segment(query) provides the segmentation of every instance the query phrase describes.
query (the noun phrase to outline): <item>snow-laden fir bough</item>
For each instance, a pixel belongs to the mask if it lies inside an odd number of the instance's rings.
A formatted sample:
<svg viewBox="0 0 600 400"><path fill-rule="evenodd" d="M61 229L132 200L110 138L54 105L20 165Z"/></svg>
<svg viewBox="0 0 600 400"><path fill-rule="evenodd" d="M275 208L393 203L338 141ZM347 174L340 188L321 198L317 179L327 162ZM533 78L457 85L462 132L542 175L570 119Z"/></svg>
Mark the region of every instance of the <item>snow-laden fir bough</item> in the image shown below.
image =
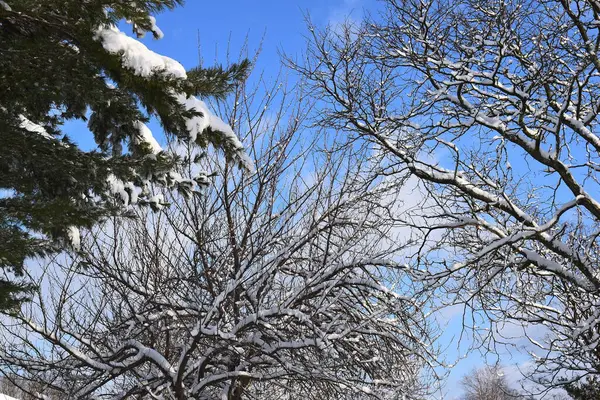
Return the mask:
<svg viewBox="0 0 600 400"><path fill-rule="evenodd" d="M68 245L78 227L89 227L104 217L122 212L125 206L135 203L161 207L160 198L153 193L153 186L165 186L188 192L196 189L194 177L182 182L173 171L180 159L161 148L147 125L150 118L157 118L167 135L205 147L211 144L223 149L226 157L235 161L243 168L250 168L242 145L229 126L212 113L200 98L208 96L223 97L245 74L248 63L243 61L226 69L219 67L186 69L177 61L149 50L144 44L117 29L118 22L126 20L139 37L150 31L155 38L163 37L152 14L182 4L179 0L108 1L50 0L9 0L0 2L0 141L3 147L0 162L0 267L4 272L0 282L0 308L9 307L21 298L24 287L10 276L22 274L24 260L28 257L55 252ZM72 120L84 121L88 129L71 132L65 123Z"/></svg>

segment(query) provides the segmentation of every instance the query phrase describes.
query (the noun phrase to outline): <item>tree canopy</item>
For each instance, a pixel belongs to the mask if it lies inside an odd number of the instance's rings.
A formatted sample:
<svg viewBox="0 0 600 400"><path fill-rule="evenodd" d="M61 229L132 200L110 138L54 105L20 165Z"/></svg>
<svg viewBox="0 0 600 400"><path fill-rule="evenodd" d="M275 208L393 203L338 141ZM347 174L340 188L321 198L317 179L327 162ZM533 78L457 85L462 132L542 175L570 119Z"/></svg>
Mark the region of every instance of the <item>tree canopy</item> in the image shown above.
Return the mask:
<svg viewBox="0 0 600 400"><path fill-rule="evenodd" d="M385 217L395 206L394 187L380 186L369 178L369 159L362 150L337 151L335 140L305 126L305 117L311 104L284 85L260 82L257 86L271 88L265 93L241 87L219 106L219 113L240 126L249 126L247 137L256 172L231 167L215 151L207 150L201 161L178 170L185 177L193 176L195 169L214 171L208 186L200 193L187 197L173 191L163 190L171 205L155 211L137 208L138 219L112 218L82 234L81 251L52 257L29 274L38 282L32 300L14 313L0 338L0 371L10 371L7 378L35 400L160 398L165 399L332 399L422 399L435 388L436 347L432 343L436 332L426 319L427 298L405 283L406 270L393 259L397 234ZM191 145L178 147L178 153L193 155L201 150Z"/></svg>
<svg viewBox="0 0 600 400"><path fill-rule="evenodd" d="M561 384L556 378L567 371L600 375L600 315L598 311L600 283L600 200L598 195L600 95L600 4L596 1L480 0L385 0L380 15L372 16L362 23L348 22L330 30L312 29L304 62L295 62L296 69L307 79L321 105L315 119L324 126L344 131L350 142L365 141L382 154L381 176L403 180L408 173L417 184L421 201L396 216L410 233L407 239L413 250L406 256L417 278L428 284L441 305L463 305L465 331L471 333L473 347L496 351L495 344L507 342L506 322L515 326L535 350L535 378L546 387Z"/></svg>
<svg viewBox="0 0 600 400"><path fill-rule="evenodd" d="M202 176L183 179L173 171L180 159L162 149L146 125L151 118L157 118L167 135L205 147L211 144L223 149L228 157L245 164L243 147L228 125L210 113L201 98L208 96L222 97L246 74L248 60L228 67L194 68L187 71L176 61L153 52L140 42L120 31L116 25L126 20L138 38L149 32L157 39L163 37L152 14L181 5L181 0L105 1L56 0L52 1L20 0L16 1L0 1L0 140L2 147L0 158L0 264L3 274L0 280L0 308L11 307L22 298L24 286L14 279L23 272L24 261L27 257L61 250L68 244L77 245L80 227L88 227L106 216L122 212L125 206L134 203L160 207L162 200L151 191L152 184L188 192L203 180ZM72 120L86 121L89 132L71 134L64 124ZM93 142L91 149L79 143Z"/></svg>

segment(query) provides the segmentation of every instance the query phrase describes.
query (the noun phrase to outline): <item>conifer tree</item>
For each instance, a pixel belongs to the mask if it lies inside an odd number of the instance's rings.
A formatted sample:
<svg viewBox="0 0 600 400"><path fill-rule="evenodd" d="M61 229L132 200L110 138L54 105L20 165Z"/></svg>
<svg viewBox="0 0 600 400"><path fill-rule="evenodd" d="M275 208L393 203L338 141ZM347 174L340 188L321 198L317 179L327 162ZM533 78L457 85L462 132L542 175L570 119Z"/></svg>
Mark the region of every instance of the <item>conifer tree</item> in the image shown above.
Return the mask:
<svg viewBox="0 0 600 400"><path fill-rule="evenodd" d="M161 148L146 125L152 117L157 118L167 135L203 146L211 144L223 149L227 157L247 166L242 145L226 123L211 114L200 98L207 96L223 96L247 73L247 61L229 67L195 68L187 71L176 61L153 52L140 42L116 28L120 21L126 20L139 38L150 32L157 40L163 36L152 14L182 5L183 0L141 0L131 1L99 0L0 0L0 211L0 308L8 309L24 298L27 288L18 278L28 257L58 251L68 245L77 247L80 227L91 226L105 216L124 211L131 204L162 207L162 199L152 194L152 187L160 185L187 192L205 181L205 175L184 181L173 169L181 160ZM97 146L91 152L76 145L83 139L70 135L63 125L70 120L84 120Z"/></svg>
<svg viewBox="0 0 600 400"><path fill-rule="evenodd" d="M564 386L565 390L572 399L577 400L594 400L600 398L600 381L597 377L591 376L586 381L582 380L578 382L570 383Z"/></svg>

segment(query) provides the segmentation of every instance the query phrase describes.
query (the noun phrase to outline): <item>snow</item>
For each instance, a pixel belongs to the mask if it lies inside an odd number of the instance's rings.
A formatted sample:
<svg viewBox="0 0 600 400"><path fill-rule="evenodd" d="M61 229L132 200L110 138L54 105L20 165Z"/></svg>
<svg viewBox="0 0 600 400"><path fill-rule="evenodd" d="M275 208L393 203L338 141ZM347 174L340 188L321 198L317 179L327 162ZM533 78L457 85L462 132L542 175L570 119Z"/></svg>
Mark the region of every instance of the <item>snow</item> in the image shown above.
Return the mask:
<svg viewBox="0 0 600 400"><path fill-rule="evenodd" d="M162 194L157 194L153 196L147 201L154 207L154 208L159 210L163 208L164 204L164 198Z"/></svg>
<svg viewBox="0 0 600 400"><path fill-rule="evenodd" d="M73 50L77 55L78 53L79 55L80 51L79 47L71 43L67 43L69 44L66 44L66 46Z"/></svg>
<svg viewBox="0 0 600 400"><path fill-rule="evenodd" d="M597 149L600 149L600 140L591 130L586 127L584 123L575 118L571 117L567 115L562 116L569 125L578 133L582 136L589 142Z"/></svg>
<svg viewBox="0 0 600 400"><path fill-rule="evenodd" d="M164 35L161 29L157 26L155 17L149 15L149 19L151 23L151 27L150 30L153 34L156 39L163 39ZM138 38L144 38L147 31L142 28L131 20L126 20L126 22L133 25L133 30Z"/></svg>
<svg viewBox="0 0 600 400"><path fill-rule="evenodd" d="M124 184L124 189L126 189L129 195L129 203L131 204L135 204L138 202L138 198L142 190L138 187L136 187L132 182L128 182Z"/></svg>
<svg viewBox="0 0 600 400"><path fill-rule="evenodd" d="M138 352L137 356L130 362L134 364L137 359L150 359L157 365L165 372L170 374L174 378L176 373L175 369L168 361L164 356L154 349L145 346L136 340L130 339L125 342L123 348L130 347L135 348Z"/></svg>
<svg viewBox="0 0 600 400"><path fill-rule="evenodd" d="M108 184L110 193L118 197L122 200L125 205L129 205L131 201L130 202L130 197L128 193L125 189L125 184L119 179L115 176L111 174L107 179Z"/></svg>
<svg viewBox="0 0 600 400"><path fill-rule="evenodd" d="M15 398L7 395L3 394L0 393L0 400L19 400ZM0 5L2 5L2 3L0 0Z"/></svg>
<svg viewBox="0 0 600 400"><path fill-rule="evenodd" d="M132 70L138 76L147 77L158 74L178 79L187 79L186 70L179 62L151 51L146 46L135 39L126 35L114 26L98 28L94 38L102 43L103 48L111 54L120 55L123 66ZM186 124L190 139L194 141L209 127L222 135L222 141L227 149L233 150L234 157L248 170L254 170L253 163L245 152L244 147L229 125L224 122L218 117L211 113L203 101L193 96L188 97L184 94L174 93L177 99L187 110L199 112L201 115L189 119ZM151 131L141 122L137 122L139 132L138 143L144 142L150 145L151 151L155 154L163 150L152 135ZM151 16L152 30L158 37L162 36L162 31L157 27L155 18Z"/></svg>
<svg viewBox="0 0 600 400"><path fill-rule="evenodd" d="M158 73L175 78L182 79L186 79L187 75L183 66L178 62L168 57L156 53L150 50L143 44L137 40L126 35L114 26L100 27L93 38L101 42L104 49L111 54L121 55L123 67L132 69L137 76L148 77L154 74Z"/></svg>
<svg viewBox="0 0 600 400"><path fill-rule="evenodd" d="M151 30L154 34L157 39L162 39L164 36L164 34L161 29L157 26L155 17L151 16L149 17L152 24Z"/></svg>
<svg viewBox="0 0 600 400"><path fill-rule="evenodd" d="M187 97L183 94L176 95L178 101L188 110L202 113L202 116L197 116L190 119L185 123L191 140L196 142L197 136L210 126L211 119L211 115L205 103L193 96Z"/></svg>
<svg viewBox="0 0 600 400"><path fill-rule="evenodd" d="M189 111L201 112L202 116L197 116L190 119L185 123L191 140L194 141L203 133L205 129L209 127L223 135L222 139L223 143L226 143L226 147L234 150L235 155L243 166L250 171L254 169L253 163L247 155L241 142L228 124L223 121L217 116L212 113L204 102L194 96L187 96L183 94L177 94L177 100Z"/></svg>
<svg viewBox="0 0 600 400"><path fill-rule="evenodd" d="M19 127L33 133L37 133L44 137L48 139L55 139L51 135L47 133L46 129L42 126L38 124L34 123L22 115L19 115L20 122L21 122Z"/></svg>
<svg viewBox="0 0 600 400"><path fill-rule="evenodd" d="M79 250L81 246L80 232L78 228L74 226L69 226L67 229L67 234L69 241L71 245L75 250ZM0 396L0 400L2 400L1 398Z"/></svg>
<svg viewBox="0 0 600 400"><path fill-rule="evenodd" d="M143 123L140 121L136 121L135 124L140 134L134 138L136 144L140 145L143 143L149 145L150 149L153 154L157 154L162 151L162 149L158 142L157 142L149 128Z"/></svg>
<svg viewBox="0 0 600 400"><path fill-rule="evenodd" d="M143 192L143 188L137 186L132 182L124 182L112 174L107 177L108 192L117 198L121 200L124 206L134 205L138 203L139 197Z"/></svg>
<svg viewBox="0 0 600 400"><path fill-rule="evenodd" d="M595 290L594 285L588 281L586 279L575 274L569 270L563 265L559 263L541 256L537 253L528 249L520 249L520 251L530 262L539 267L556 274L571 281L576 283L580 287L591 291Z"/></svg>

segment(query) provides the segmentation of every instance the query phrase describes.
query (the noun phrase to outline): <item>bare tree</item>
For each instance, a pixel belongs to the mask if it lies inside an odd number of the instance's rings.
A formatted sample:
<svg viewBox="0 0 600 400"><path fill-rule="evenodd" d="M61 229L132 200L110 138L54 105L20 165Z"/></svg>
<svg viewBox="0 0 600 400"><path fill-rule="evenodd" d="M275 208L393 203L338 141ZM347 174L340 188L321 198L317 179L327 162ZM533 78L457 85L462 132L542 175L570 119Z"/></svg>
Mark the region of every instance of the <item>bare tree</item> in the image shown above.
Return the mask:
<svg viewBox="0 0 600 400"><path fill-rule="evenodd" d="M510 387L500 367L496 366L487 366L482 368L476 369L464 376L461 382L464 391L463 400L514 400L525 399L518 392Z"/></svg>
<svg viewBox="0 0 600 400"><path fill-rule="evenodd" d="M262 82L254 89L239 88L234 98L220 106L235 131L245 133L257 171L251 173L231 166L214 153L199 153L193 148L178 149L190 168L178 172L189 180L193 195L188 198L166 192L163 203L171 203L157 212L138 211L135 220L112 219L83 238L80 252L55 258L43 266L34 300L8 319L1 334L2 368L72 399L106 398L217 399L289 398L348 399L370 398L391 399L421 398L431 388L435 356L432 333L424 318L428 302L406 278L406 268L393 260L397 249L394 230L387 217L397 201L386 183L370 176L369 158L360 147L338 149L335 140L303 128L307 104L300 93L292 97L282 84L268 87ZM29 393L43 400L45 389Z"/></svg>
<svg viewBox="0 0 600 400"><path fill-rule="evenodd" d="M31 381L23 378L19 374L6 373L6 370L0 380L0 395L10 396L9 400L15 399L18 400L36 400L36 396L29 394L32 393L39 393L43 392L46 400L68 400L67 396L59 392L47 388L43 383ZM0 396L3 400L5 399Z"/></svg>
<svg viewBox="0 0 600 400"><path fill-rule="evenodd" d="M18 387L18 386L11 381L10 377L4 377L4 376L0 378L0 393L10 397L17 398L23 394L23 393Z"/></svg>
<svg viewBox="0 0 600 400"><path fill-rule="evenodd" d="M363 141L386 154L379 167L386 177L410 175L418 181L423 200L417 208L398 216L398 222L412 228L410 259L416 275L437 292L445 304L467 304L464 323L490 349L503 338L501 324L508 320L520 324L535 347L543 383L552 384L565 369L581 374L600 374L600 273L598 240L600 221L598 113L600 109L600 3L594 0L456 0L385 0L385 11L361 24L347 24L322 32L310 26L311 40L305 59L293 61L295 68L311 82L311 89L322 106L316 116L322 125L346 131L351 142ZM532 325L548 334L541 338L532 334Z"/></svg>

